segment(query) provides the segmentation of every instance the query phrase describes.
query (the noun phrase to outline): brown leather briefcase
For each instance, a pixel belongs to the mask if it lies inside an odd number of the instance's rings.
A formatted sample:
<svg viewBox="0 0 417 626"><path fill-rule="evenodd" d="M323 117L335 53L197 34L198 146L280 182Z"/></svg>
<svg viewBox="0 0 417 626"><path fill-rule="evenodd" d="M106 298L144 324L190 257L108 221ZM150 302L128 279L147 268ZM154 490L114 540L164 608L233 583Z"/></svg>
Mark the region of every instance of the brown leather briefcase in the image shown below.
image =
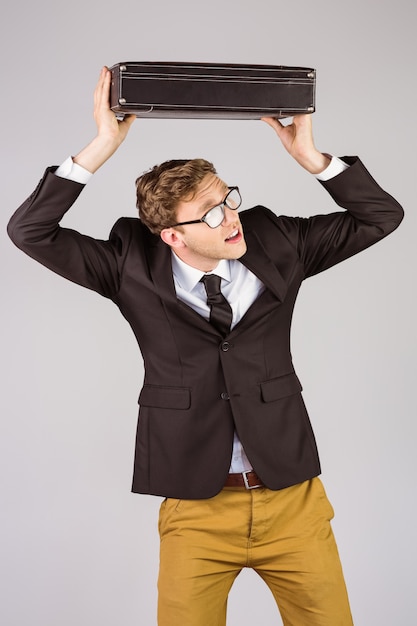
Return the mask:
<svg viewBox="0 0 417 626"><path fill-rule="evenodd" d="M112 74L110 104L113 111L119 114L134 113L137 117L150 118L197 118L230 119L258 119L265 116L281 118L301 113L312 113L315 109L315 95L316 73L312 68L264 65L223 64L159 62L126 62L116 64L110 68Z"/></svg>

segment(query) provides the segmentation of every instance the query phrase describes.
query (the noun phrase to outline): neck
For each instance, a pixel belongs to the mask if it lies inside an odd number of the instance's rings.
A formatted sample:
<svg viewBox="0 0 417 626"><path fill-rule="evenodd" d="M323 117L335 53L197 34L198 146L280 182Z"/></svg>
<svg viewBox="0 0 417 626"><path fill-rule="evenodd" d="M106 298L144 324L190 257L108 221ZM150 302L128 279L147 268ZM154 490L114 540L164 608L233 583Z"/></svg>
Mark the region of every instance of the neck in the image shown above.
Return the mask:
<svg viewBox="0 0 417 626"><path fill-rule="evenodd" d="M173 249L174 254L182 261L186 264L205 273L209 273L216 269L220 261L216 259L188 259L185 254L184 256L179 252Z"/></svg>

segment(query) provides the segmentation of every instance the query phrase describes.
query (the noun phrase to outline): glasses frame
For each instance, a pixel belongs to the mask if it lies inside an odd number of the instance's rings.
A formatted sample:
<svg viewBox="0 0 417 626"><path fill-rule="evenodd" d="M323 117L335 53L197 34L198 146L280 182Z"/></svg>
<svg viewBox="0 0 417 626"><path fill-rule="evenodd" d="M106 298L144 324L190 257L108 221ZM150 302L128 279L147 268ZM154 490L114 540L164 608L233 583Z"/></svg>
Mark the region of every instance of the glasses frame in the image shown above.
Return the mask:
<svg viewBox="0 0 417 626"><path fill-rule="evenodd" d="M218 228L223 222L225 213L224 208L226 206L232 210L238 210L242 203L242 199L238 186L227 187L229 190L224 199L220 204L216 205L208 210L200 219L193 220L176 223L169 227L175 227L179 226L195 224L204 223L211 229ZM206 219L208 214L212 211L217 208L221 209L223 217L220 223L216 226L210 226ZM239 195L240 199L239 204L235 207L230 207L227 203L228 196L234 191L237 191Z"/></svg>

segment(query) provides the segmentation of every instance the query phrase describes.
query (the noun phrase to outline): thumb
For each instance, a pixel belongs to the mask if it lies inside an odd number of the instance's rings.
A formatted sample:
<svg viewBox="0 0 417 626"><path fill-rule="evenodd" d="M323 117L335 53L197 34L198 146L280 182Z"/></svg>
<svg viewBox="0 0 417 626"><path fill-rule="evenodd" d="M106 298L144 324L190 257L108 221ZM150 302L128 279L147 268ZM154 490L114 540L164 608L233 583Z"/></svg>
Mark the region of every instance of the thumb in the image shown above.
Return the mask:
<svg viewBox="0 0 417 626"><path fill-rule="evenodd" d="M272 128L278 133L280 132L278 131L284 127L282 123L276 118L270 117L262 117L261 120L262 121L267 124Z"/></svg>
<svg viewBox="0 0 417 626"><path fill-rule="evenodd" d="M134 114L128 114L126 115L125 115L122 121L122 123L129 127L132 125L136 118L136 115Z"/></svg>

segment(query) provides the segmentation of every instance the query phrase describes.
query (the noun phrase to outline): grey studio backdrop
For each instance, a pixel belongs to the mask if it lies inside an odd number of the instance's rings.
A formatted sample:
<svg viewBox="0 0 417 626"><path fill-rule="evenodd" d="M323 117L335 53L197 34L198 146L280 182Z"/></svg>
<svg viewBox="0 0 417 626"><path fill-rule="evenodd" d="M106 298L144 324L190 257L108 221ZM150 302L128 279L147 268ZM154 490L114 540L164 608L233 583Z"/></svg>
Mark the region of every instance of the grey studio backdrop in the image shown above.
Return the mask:
<svg viewBox="0 0 417 626"><path fill-rule="evenodd" d="M404 205L407 215L399 230L378 245L304 284L293 323L292 351L319 444L325 486L336 511L335 529L357 626L412 626L417 623L415 603L416 333L415 329L416 233L415 4L405 0L389 2L322 0L290 4L271 0L156 3L71 0L70 5L43 0L33 3L16 1L2 10L1 257L1 385L0 622L6 626L155 626L158 555L157 515L161 498L130 494L138 393L144 370L131 330L111 303L58 277L19 252L6 237L6 224L12 212L32 191L47 165L59 163L85 145L95 133L92 111L92 94L101 66L127 60L201 61L305 65L317 68L317 111L314 115L315 141L320 150L340 155L358 153L378 181ZM270 128L260 122L225 121L137 120L124 146L92 179L64 224L103 239L119 215L135 215L134 181L138 173L167 158L203 156L212 160L227 183L240 185L246 208L261 202L278 213L304 215L335 210L321 186L289 158ZM242 571L229 597L228 626L281 624L271 594L253 571Z"/></svg>

